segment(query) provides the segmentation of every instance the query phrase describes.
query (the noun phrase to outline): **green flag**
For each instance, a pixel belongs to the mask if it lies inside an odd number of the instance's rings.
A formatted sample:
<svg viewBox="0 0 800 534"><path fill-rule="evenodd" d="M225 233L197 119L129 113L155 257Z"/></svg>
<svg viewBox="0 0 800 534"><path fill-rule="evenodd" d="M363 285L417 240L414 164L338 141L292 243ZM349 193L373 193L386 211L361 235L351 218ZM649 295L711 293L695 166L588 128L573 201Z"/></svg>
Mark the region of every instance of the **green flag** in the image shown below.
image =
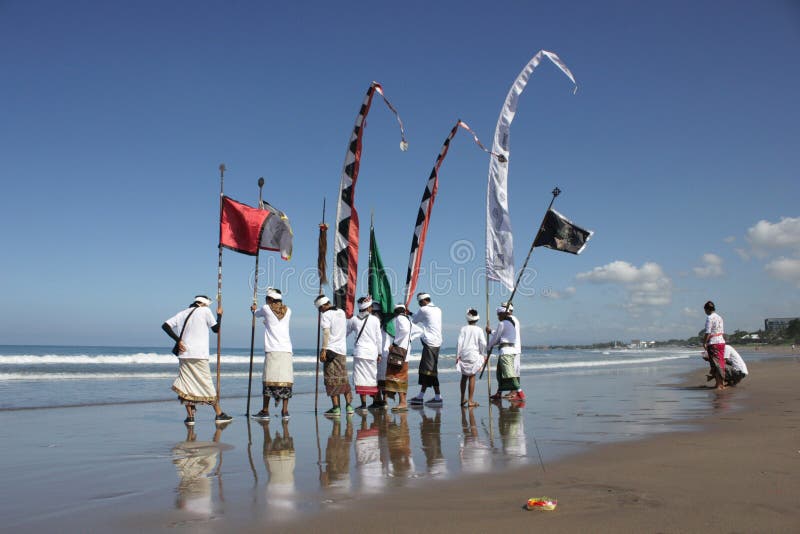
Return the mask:
<svg viewBox="0 0 800 534"><path fill-rule="evenodd" d="M369 277L368 285L368 289L373 301L381 304L382 314L382 326L390 336L394 336L394 323L391 321L394 307L390 283L385 271L378 248L375 236L374 228L371 224L370 231Z"/></svg>

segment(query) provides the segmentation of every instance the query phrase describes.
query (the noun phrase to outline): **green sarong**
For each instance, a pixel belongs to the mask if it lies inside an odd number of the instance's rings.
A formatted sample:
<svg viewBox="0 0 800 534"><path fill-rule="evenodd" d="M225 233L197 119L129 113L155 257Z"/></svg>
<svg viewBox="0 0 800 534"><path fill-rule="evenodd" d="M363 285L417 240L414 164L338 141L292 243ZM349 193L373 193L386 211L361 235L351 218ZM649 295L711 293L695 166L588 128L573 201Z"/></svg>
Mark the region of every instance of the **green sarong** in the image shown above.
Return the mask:
<svg viewBox="0 0 800 534"><path fill-rule="evenodd" d="M496 373L499 384L499 391L517 391L520 387L519 377L514 376L515 372L514 364L515 358L515 354L501 354L498 359Z"/></svg>

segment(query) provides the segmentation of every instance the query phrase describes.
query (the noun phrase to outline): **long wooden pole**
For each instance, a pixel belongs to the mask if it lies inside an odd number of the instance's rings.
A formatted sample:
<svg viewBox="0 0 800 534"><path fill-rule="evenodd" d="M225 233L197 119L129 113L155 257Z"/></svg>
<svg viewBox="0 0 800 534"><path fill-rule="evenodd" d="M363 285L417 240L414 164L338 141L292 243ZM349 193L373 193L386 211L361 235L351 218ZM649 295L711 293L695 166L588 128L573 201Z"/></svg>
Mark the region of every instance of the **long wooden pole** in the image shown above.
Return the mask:
<svg viewBox="0 0 800 534"><path fill-rule="evenodd" d="M224 174L226 170L226 165L222 162L219 166L220 176L220 199L219 222L220 229L218 251L218 276L217 299L217 304L218 308L222 308L222 259L223 255L222 238L222 219L224 188ZM220 323L217 338L217 349L216 380L217 400L218 404L221 396L220 386L221 360L221 325Z"/></svg>
<svg viewBox="0 0 800 534"><path fill-rule="evenodd" d="M321 318L321 313L318 307L317 337L316 363L315 382L315 402L314 407L316 416L318 412L319 381L320 355L320 340ZM322 227L325 226L326 198L323 198L322 220L320 232L322 232ZM322 284L322 279L320 276L319 285L319 295L323 295Z"/></svg>
<svg viewBox="0 0 800 534"><path fill-rule="evenodd" d="M250 410L252 383L254 356L254 341L256 320L255 317L255 311L252 311L251 332L250 355L249 368L247 401L246 412L246 416L250 416ZM258 278L259 274L259 257L260 248L256 252L253 293L253 305L257 307ZM259 193L258 209L262 209L262 190L264 183L264 178L260 177L258 181Z"/></svg>
<svg viewBox="0 0 800 534"><path fill-rule="evenodd" d="M537 238L546 219L547 214L551 208L557 196L562 192L557 186L551 193L553 196L534 237L522 268L519 272L510 296L506 303L506 313L512 305L512 301L519 286L523 274L528 264L533 251L535 247L536 238ZM485 362L480 374L479 379L482 378L484 370L487 369L488 361L491 354L491 348L488 352L486 362ZM487 292L487 325L488 323L488 290ZM488 284L488 277L487 279L487 286Z"/></svg>

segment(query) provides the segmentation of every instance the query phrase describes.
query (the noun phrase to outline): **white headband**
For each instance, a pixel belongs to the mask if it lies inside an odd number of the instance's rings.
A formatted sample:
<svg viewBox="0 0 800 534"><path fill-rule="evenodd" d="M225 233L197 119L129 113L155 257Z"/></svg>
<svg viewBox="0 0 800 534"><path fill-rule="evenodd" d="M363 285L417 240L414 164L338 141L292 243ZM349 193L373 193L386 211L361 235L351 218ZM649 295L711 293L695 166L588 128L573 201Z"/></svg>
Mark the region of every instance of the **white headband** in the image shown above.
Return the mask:
<svg viewBox="0 0 800 534"><path fill-rule="evenodd" d="M319 295L314 301L315 306L318 308L330 303L330 300L324 295Z"/></svg>
<svg viewBox="0 0 800 534"><path fill-rule="evenodd" d="M473 314L471 313L472 309L468 309L466 313L466 317L468 321L476 321L480 319L480 317L478 313Z"/></svg>
<svg viewBox="0 0 800 534"><path fill-rule="evenodd" d="M203 296L196 296L194 300L194 302L200 303L205 305L206 306L210 306L212 301L208 298Z"/></svg>
<svg viewBox="0 0 800 534"><path fill-rule="evenodd" d="M271 288L268 288L266 293L266 297L275 300L282 300L282 295L279 290L269 287Z"/></svg>
<svg viewBox="0 0 800 534"><path fill-rule="evenodd" d="M505 306L500 306L496 308L496 313L499 314L503 314L508 313L508 312Z"/></svg>
<svg viewBox="0 0 800 534"><path fill-rule="evenodd" d="M399 304L395 305L394 309L395 312L399 310L405 311L406 309L405 305L403 304Z"/></svg>
<svg viewBox="0 0 800 534"><path fill-rule="evenodd" d="M417 296L418 303L419 302L425 300L430 300L431 298L429 294L427 293L419 293Z"/></svg>
<svg viewBox="0 0 800 534"><path fill-rule="evenodd" d="M359 310L363 311L365 310L369 310L372 305L372 301L373 302L371 298L368 298L360 303L359 304Z"/></svg>

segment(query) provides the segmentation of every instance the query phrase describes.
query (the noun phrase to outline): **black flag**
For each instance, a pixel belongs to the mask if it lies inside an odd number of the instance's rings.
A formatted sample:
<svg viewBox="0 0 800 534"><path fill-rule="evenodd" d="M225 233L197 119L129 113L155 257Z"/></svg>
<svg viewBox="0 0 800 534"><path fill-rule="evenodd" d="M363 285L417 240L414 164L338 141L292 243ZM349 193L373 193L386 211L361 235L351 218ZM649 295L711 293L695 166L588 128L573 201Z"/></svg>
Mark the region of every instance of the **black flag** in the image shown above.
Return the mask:
<svg viewBox="0 0 800 534"><path fill-rule="evenodd" d="M593 234L593 231L586 230L575 225L569 220L559 213L551 208L546 214L542 225L538 233L534 243L534 247L542 246L556 250L567 252L575 254L580 254Z"/></svg>

